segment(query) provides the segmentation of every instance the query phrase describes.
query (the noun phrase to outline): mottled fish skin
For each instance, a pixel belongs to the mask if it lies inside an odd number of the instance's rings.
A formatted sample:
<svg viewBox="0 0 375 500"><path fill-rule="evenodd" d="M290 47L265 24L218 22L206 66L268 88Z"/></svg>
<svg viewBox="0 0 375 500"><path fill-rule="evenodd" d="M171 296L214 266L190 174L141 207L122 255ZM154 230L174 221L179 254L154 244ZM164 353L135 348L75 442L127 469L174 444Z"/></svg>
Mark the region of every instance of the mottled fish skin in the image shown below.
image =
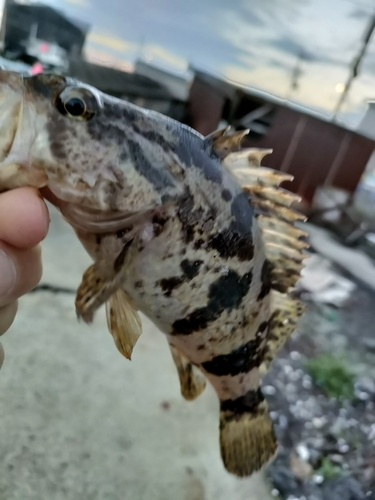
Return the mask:
<svg viewBox="0 0 375 500"><path fill-rule="evenodd" d="M119 270L128 254L121 285L140 311L150 318L176 347L195 365L199 367L214 387L220 400L222 412L232 421L263 408L265 403L259 385L259 367L263 362L270 318L270 274L260 231L247 197L233 176L224 168L208 140L192 130L164 116L107 96L88 86L70 79L57 76L39 75L18 82L13 76L12 89L23 97L23 112L15 137L23 137L28 144L28 162L47 175L47 186L66 208L64 214L75 229L82 243L95 261L101 262L103 275L111 276ZM85 100L90 118L81 120L66 116L59 111L59 97L62 92L69 92ZM95 224L95 213L105 213L111 219L123 214L123 226L114 231L106 231L105 223L97 225L97 230L90 230L84 219ZM79 206L83 222L79 228L72 214ZM244 465L244 471L230 471L245 476L253 471ZM143 214L135 223L128 222L133 214ZM7 84L6 75L0 76L0 86ZM136 230L137 238L129 241L129 233ZM30 136L30 119L36 132Z"/></svg>

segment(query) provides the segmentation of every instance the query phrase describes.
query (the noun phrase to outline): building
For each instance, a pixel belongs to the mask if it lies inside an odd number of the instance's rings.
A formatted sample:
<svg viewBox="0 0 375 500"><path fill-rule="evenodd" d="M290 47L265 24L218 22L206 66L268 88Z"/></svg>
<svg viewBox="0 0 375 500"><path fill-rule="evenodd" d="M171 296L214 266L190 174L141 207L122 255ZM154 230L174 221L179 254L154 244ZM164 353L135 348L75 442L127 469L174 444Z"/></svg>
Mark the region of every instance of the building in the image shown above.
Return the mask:
<svg viewBox="0 0 375 500"><path fill-rule="evenodd" d="M187 70L186 72L180 74L172 73L158 66L140 59L135 62L134 69L135 73L149 78L163 85L170 93L176 99L180 101L186 101L189 95L190 85L194 75L191 71Z"/></svg>
<svg viewBox="0 0 375 500"><path fill-rule="evenodd" d="M79 58L71 58L69 64L69 68L67 72L72 77L91 85L108 94L128 101L145 108L157 111L177 120L183 120L185 113L185 102L175 97L165 85L146 76L92 63Z"/></svg>
<svg viewBox="0 0 375 500"><path fill-rule="evenodd" d="M317 188L323 186L332 186L353 193L356 189L358 184L375 147L375 140L356 131L349 130L307 110L299 108L265 93L243 89L221 79L198 70L194 70L195 76L190 89L187 113L185 122L202 134L206 135L217 129L222 122L229 124L238 130L250 128L250 133L243 143L248 147L271 148L274 152L262 160L265 166L290 173L294 176L294 181L288 184L288 188L301 196L307 204L311 203Z"/></svg>
<svg viewBox="0 0 375 500"><path fill-rule="evenodd" d="M64 50L68 55L72 54L81 55L86 37L90 27L88 24L68 18L63 14L57 10L47 5L40 3L20 3L13 0L5 0L1 31L5 54L20 58L25 54L25 49L31 37L32 38L57 46Z"/></svg>

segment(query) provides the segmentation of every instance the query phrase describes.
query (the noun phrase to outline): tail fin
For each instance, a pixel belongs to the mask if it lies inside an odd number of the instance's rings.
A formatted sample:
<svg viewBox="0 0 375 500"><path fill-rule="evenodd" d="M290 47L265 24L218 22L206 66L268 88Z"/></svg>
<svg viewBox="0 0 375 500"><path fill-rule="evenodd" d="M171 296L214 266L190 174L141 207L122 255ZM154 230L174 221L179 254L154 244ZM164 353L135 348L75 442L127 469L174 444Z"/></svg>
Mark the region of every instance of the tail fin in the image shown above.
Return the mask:
<svg viewBox="0 0 375 500"><path fill-rule="evenodd" d="M222 402L220 416L220 443L222 460L227 471L239 477L245 477L251 475L269 462L275 456L277 449L277 440L274 431L272 422L268 413L267 402L264 400L255 407L249 411L238 413L236 409L227 411L225 408L226 402Z"/></svg>

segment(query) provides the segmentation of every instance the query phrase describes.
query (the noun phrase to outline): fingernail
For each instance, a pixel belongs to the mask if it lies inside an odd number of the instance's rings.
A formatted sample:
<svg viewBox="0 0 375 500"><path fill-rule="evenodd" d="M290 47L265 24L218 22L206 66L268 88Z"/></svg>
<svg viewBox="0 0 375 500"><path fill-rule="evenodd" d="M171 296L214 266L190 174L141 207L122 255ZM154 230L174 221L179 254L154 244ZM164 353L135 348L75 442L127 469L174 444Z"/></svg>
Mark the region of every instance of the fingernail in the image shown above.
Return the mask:
<svg viewBox="0 0 375 500"><path fill-rule="evenodd" d="M14 286L16 281L16 269L14 264L12 261L3 250L0 250L0 297L3 297L10 293Z"/></svg>
<svg viewBox="0 0 375 500"><path fill-rule="evenodd" d="M41 205L42 215L44 222L45 228L45 232L47 233L49 228L50 222L51 222L48 209L42 197L41 200Z"/></svg>

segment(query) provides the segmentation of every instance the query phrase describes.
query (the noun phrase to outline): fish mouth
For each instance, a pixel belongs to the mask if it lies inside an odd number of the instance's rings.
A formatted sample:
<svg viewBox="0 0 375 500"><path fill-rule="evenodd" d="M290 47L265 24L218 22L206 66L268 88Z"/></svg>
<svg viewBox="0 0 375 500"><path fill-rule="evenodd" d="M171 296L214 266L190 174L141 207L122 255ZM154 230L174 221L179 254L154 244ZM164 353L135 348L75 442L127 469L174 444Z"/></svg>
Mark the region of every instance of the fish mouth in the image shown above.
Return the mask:
<svg viewBox="0 0 375 500"><path fill-rule="evenodd" d="M0 114L1 118L0 129L0 163L4 162L8 157L13 147L16 137L22 111L23 97L23 81L22 76L14 72L2 71L0 69Z"/></svg>
<svg viewBox="0 0 375 500"><path fill-rule="evenodd" d="M28 186L39 188L46 184L47 180L47 176L40 168L31 166L29 156L35 133L30 123L30 117L25 109L24 102L24 84L22 75L12 72L0 70L0 186L0 192L2 192L19 187ZM25 118L28 126L24 127L25 123Z"/></svg>

